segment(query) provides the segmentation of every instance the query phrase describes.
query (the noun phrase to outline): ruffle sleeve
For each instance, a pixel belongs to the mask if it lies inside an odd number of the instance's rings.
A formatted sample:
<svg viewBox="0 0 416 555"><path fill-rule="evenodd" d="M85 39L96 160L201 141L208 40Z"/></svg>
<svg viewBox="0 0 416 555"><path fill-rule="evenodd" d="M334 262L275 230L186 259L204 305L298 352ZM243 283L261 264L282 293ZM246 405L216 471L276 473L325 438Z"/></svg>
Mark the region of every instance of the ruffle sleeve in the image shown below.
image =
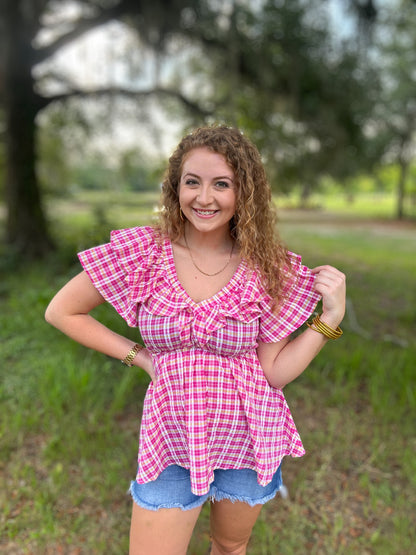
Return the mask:
<svg viewBox="0 0 416 555"><path fill-rule="evenodd" d="M301 326L311 315L314 311L317 304L321 298L320 294L313 290L315 278L310 269L301 263L301 256L293 253L289 252L291 263L291 272L284 292L282 304L277 311L273 311L272 301L270 297L264 299L261 303L261 312L259 340L268 343L280 341L292 333Z"/></svg>
<svg viewBox="0 0 416 555"><path fill-rule="evenodd" d="M78 253L79 259L83 268L87 273L93 284L107 302L109 302L131 327L137 327L137 296L132 289L132 283L139 274L143 279L140 285L143 289L148 287L152 271L152 266L156 264L160 256L160 248L155 236L155 231L149 227L136 227L127 229L112 231L110 242Z"/></svg>

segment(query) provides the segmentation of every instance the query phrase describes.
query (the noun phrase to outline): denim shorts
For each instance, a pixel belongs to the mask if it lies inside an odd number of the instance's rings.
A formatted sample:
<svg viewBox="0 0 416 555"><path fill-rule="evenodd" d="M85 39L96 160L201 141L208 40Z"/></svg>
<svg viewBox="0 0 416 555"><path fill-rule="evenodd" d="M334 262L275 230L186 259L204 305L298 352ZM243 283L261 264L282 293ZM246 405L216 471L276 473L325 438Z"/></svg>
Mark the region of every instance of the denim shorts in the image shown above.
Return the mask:
<svg viewBox="0 0 416 555"><path fill-rule="evenodd" d="M173 465L166 468L154 481L139 485L135 480L131 482L130 492L135 503L143 508L156 511L161 508L179 508L183 510L188 510L201 506L206 500L217 501L228 499L233 502L240 501L245 502L252 506L265 503L274 497L279 490L285 497L285 489L282 483L281 466L277 470L270 483L263 487L257 483L257 473L251 469L223 470L219 469L214 471L214 480L210 486L209 492L201 496L195 495L191 492L190 471L182 467Z"/></svg>

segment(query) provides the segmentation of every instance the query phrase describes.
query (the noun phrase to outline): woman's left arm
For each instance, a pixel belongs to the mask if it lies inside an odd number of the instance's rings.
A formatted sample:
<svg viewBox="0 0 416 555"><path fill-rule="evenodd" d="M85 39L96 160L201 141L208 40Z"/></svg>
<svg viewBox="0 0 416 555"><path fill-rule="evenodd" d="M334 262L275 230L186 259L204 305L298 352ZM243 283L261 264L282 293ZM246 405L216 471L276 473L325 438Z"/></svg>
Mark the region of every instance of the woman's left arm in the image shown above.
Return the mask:
<svg viewBox="0 0 416 555"><path fill-rule="evenodd" d="M301 374L320 351L328 340L323 334L308 327L304 332L291 341L287 338L277 343L267 343L259 342L257 353L265 375L270 385L277 388L282 388ZM335 329L341 322L345 314L346 280L345 275L334 267L326 265L313 268L312 272L315 276L314 288L322 297L322 314L319 318L322 322Z"/></svg>

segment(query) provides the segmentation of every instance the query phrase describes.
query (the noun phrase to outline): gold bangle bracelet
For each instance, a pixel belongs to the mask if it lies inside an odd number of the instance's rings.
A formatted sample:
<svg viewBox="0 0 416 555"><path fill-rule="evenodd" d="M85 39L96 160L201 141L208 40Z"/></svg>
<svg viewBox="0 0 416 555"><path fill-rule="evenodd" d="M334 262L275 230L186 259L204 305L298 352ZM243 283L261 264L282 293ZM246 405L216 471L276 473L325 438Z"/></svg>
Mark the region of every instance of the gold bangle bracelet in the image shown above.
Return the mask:
<svg viewBox="0 0 416 555"><path fill-rule="evenodd" d="M143 347L145 346L136 343L121 362L125 365L129 367L133 366L132 365L132 362L137 354L146 347Z"/></svg>
<svg viewBox="0 0 416 555"><path fill-rule="evenodd" d="M335 340L342 336L343 332L339 326L335 329L329 326L320 320L320 315L317 315L312 321L312 323L307 323L308 327L320 333L329 339Z"/></svg>

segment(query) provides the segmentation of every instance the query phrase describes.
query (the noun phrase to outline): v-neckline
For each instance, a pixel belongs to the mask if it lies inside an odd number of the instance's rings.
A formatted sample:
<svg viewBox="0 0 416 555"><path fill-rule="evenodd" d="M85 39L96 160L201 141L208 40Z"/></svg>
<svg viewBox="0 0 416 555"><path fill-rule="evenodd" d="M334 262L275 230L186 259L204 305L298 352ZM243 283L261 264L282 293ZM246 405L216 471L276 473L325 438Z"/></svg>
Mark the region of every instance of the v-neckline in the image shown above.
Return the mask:
<svg viewBox="0 0 416 555"><path fill-rule="evenodd" d="M239 264L232 276L225 286L209 297L200 301L196 301L186 290L179 279L176 268L172 244L169 238L165 240L165 251L168 263L168 274L172 284L175 288L185 299L189 303L191 303L195 306L202 306L218 300L229 293L239 279L242 272L246 265L244 259L240 260Z"/></svg>

